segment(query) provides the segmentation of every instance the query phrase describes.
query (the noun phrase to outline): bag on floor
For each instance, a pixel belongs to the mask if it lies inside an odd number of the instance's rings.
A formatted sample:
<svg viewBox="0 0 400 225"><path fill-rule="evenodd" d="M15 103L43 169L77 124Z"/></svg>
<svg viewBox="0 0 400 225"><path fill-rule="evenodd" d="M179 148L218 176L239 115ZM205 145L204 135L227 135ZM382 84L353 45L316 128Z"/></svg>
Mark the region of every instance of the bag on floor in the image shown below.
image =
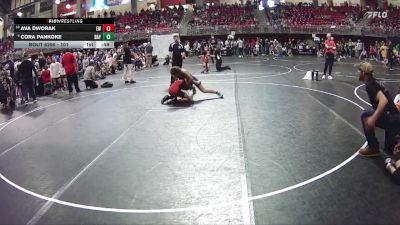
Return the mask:
<svg viewBox="0 0 400 225"><path fill-rule="evenodd" d="M109 88L113 87L113 83L111 82L104 82L101 86L101 88Z"/></svg>

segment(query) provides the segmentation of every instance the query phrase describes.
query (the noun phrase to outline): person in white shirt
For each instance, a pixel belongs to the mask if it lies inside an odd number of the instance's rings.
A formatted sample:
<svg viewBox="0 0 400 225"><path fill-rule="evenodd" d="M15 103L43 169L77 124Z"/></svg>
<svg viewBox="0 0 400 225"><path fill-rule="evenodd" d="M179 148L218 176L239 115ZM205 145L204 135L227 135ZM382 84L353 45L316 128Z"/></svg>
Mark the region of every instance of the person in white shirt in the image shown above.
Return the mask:
<svg viewBox="0 0 400 225"><path fill-rule="evenodd" d="M89 64L89 59L86 54L85 56L84 54L84 59L82 61L82 67L84 71Z"/></svg>
<svg viewBox="0 0 400 225"><path fill-rule="evenodd" d="M50 65L50 75L52 79L53 86L53 90L54 94L57 94L57 90L61 85L62 81L61 80L60 73L61 65L60 63L56 61L55 57L52 57L52 62Z"/></svg>
<svg viewBox="0 0 400 225"><path fill-rule="evenodd" d="M239 51L239 57L243 57L243 41L240 39L238 39L237 43Z"/></svg>

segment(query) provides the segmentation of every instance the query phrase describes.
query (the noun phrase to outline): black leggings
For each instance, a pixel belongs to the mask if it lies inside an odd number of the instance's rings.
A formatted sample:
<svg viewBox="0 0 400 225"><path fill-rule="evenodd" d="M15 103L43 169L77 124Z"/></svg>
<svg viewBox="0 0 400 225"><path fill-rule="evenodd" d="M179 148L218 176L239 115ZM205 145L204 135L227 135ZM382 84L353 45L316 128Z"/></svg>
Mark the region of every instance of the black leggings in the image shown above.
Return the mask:
<svg viewBox="0 0 400 225"><path fill-rule="evenodd" d="M329 66L329 75L331 75L332 71L332 69L334 61L334 54L330 53L326 53L325 58L325 64L324 71L324 75L326 75L326 72Z"/></svg>
<svg viewBox="0 0 400 225"><path fill-rule="evenodd" d="M91 89L98 88L98 86L96 82L92 80L84 80L86 88L90 87Z"/></svg>
<svg viewBox="0 0 400 225"><path fill-rule="evenodd" d="M392 175L394 179L396 182L396 183L400 184L400 168L398 168Z"/></svg>
<svg viewBox="0 0 400 225"><path fill-rule="evenodd" d="M222 60L217 60L216 63L216 67L217 71L222 71L230 69L230 68L231 67L227 66L222 67Z"/></svg>

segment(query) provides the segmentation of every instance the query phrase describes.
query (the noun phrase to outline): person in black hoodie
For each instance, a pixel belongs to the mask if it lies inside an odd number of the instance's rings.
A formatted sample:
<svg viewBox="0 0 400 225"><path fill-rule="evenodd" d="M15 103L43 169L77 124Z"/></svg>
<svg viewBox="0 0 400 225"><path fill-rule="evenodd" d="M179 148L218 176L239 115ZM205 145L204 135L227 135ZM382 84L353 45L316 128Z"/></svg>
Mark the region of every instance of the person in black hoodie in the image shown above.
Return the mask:
<svg viewBox="0 0 400 225"><path fill-rule="evenodd" d="M25 99L25 105L27 105L29 99L28 96L28 90L29 92L29 96L32 98L35 103L37 101L36 96L34 88L34 80L32 75L32 71L34 72L37 77L38 74L34 65L29 59L28 61L28 55L25 53L23 57L23 60L19 66L17 73L18 80L20 80L22 84L22 93Z"/></svg>

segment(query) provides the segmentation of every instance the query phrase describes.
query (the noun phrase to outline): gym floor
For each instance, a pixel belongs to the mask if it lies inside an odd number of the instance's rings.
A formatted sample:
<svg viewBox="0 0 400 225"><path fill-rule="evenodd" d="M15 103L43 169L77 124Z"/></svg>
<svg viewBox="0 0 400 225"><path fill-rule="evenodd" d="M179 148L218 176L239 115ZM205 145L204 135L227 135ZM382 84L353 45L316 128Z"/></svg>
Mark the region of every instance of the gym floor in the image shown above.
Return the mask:
<svg viewBox="0 0 400 225"><path fill-rule="evenodd" d="M79 94L42 97L37 103L18 108L12 112L3 111L0 116L0 224L398 224L400 220L398 199L400 199L399 186L395 184L385 170L382 157L364 158L357 155L357 150L365 144L359 115L363 108L369 108L367 96L354 66L354 60L334 64L334 80L310 81L301 80L307 70L323 70L323 59L306 56L279 60L270 57L224 58L224 65L230 65L233 69L216 73L213 63L209 74L200 74L201 66L196 58L187 59L183 66L202 80L204 87L221 91L225 99L219 99L216 95L197 92L192 105L161 105L160 101L165 94L170 80L169 67L165 66L135 72L136 84L123 84L120 73L106 77L114 83L114 88L83 91ZM374 62L376 76L394 93L400 81L400 69L390 70ZM383 131L376 134L382 137Z"/></svg>

